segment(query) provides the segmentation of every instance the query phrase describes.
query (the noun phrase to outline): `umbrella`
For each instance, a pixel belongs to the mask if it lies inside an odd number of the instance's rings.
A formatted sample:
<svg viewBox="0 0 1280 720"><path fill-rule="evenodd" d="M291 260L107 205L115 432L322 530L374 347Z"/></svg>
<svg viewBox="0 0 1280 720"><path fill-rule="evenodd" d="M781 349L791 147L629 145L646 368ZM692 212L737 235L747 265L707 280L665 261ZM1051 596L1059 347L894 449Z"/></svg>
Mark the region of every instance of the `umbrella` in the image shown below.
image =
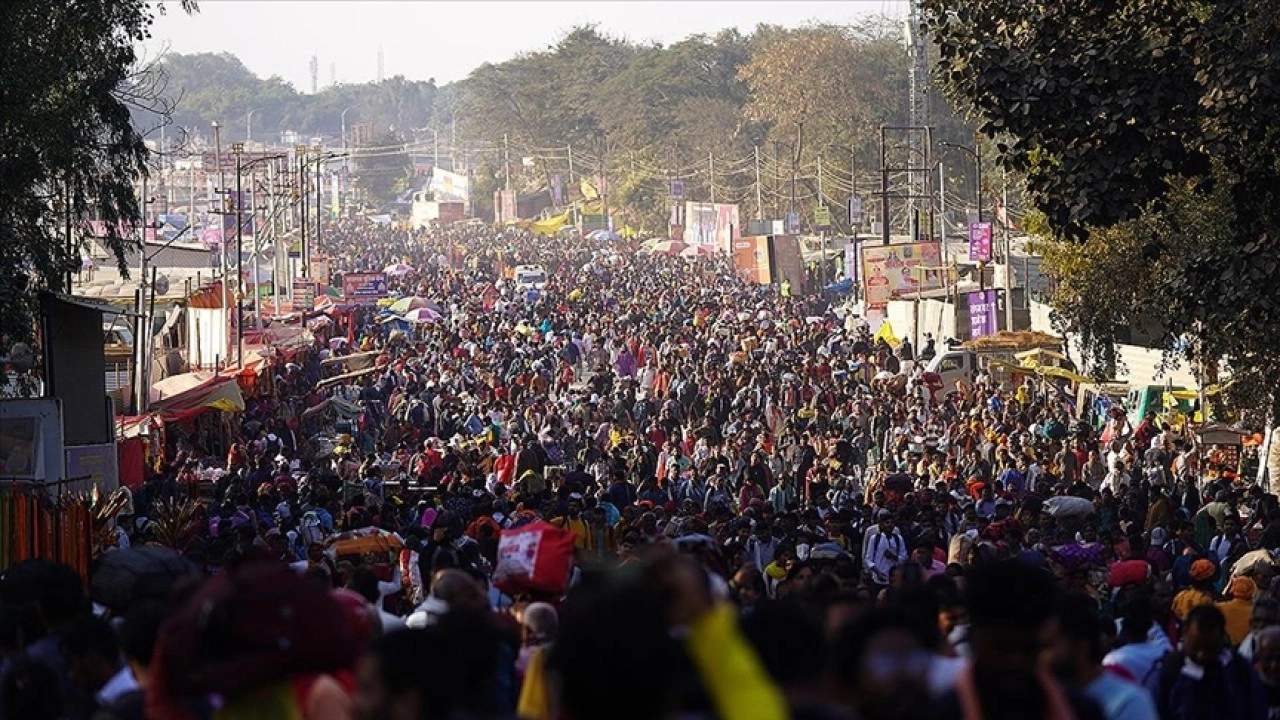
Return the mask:
<svg viewBox="0 0 1280 720"><path fill-rule="evenodd" d="M679 255L683 257L692 258L703 256L710 256L715 254L715 247L712 245L690 245L680 251Z"/></svg>
<svg viewBox="0 0 1280 720"><path fill-rule="evenodd" d="M418 324L436 323L442 319L441 315L425 307L419 307L404 313L403 318L411 323Z"/></svg>
<svg viewBox="0 0 1280 720"><path fill-rule="evenodd" d="M384 268L383 272L390 276L403 276L415 272L415 270L412 266L402 263L395 263Z"/></svg>
<svg viewBox="0 0 1280 720"><path fill-rule="evenodd" d="M662 240L647 247L648 252L655 254L664 254L673 255L678 254L688 247L684 242L673 240Z"/></svg>
<svg viewBox="0 0 1280 720"><path fill-rule="evenodd" d="M426 300L416 296L400 298L390 305L388 309L393 313L402 315L414 309L426 307Z"/></svg>
<svg viewBox="0 0 1280 720"><path fill-rule="evenodd" d="M596 230L587 234L587 238L594 241L609 241L614 242L622 239L619 235L609 230Z"/></svg>
<svg viewBox="0 0 1280 720"><path fill-rule="evenodd" d="M180 579L197 574L196 568L177 552L169 548L148 546L117 550L105 553L92 577L90 588L93 600L110 609L120 611L141 600L154 598L163 600Z"/></svg>

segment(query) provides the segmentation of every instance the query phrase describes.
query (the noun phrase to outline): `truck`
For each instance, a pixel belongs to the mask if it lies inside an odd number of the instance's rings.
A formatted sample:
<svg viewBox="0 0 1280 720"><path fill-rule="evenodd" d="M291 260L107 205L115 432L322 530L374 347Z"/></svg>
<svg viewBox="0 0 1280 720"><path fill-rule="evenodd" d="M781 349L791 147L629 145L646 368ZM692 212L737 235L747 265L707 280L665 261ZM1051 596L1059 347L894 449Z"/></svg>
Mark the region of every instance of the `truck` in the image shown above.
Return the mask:
<svg viewBox="0 0 1280 720"><path fill-rule="evenodd" d="M451 202L437 201L433 193L426 191L414 193L411 207L410 222L411 228L417 230L429 228L433 222L441 226L446 226L464 219L465 204L461 202Z"/></svg>
<svg viewBox="0 0 1280 720"><path fill-rule="evenodd" d="M981 371L986 370L1000 385L1010 385L1015 374L1033 374L1037 366L1046 365L1075 371L1070 361L1061 354L1062 341L1054 336L1037 332L1010 332L1006 331L955 346L938 353L925 367L925 381L929 386L940 389L954 389L960 381L971 386Z"/></svg>

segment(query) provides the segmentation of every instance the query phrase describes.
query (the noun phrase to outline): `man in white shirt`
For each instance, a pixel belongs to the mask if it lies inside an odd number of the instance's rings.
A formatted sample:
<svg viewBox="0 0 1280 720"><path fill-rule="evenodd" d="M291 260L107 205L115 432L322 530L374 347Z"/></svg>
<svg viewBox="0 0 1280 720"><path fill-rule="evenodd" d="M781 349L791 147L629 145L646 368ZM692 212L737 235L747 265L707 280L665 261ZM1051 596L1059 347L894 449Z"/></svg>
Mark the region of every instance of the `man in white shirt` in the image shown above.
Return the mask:
<svg viewBox="0 0 1280 720"><path fill-rule="evenodd" d="M72 623L62 634L60 641L60 650L67 663L66 668L71 678L91 694L101 708L110 708L127 695L140 689L130 667L123 660L115 632L107 621L93 616L87 616Z"/></svg>
<svg viewBox="0 0 1280 720"><path fill-rule="evenodd" d="M454 569L446 569L438 572L433 580L429 597L412 612L405 621L407 628L423 628L437 623L440 617L455 608L485 609L488 605L487 588L482 588L478 582L465 572Z"/></svg>
<svg viewBox="0 0 1280 720"><path fill-rule="evenodd" d="M887 510L882 509L877 514L878 528L869 530L864 538L863 547L863 565L864 571L871 583L881 588L887 587L892 570L907 558L906 545L900 532L896 529L892 514Z"/></svg>

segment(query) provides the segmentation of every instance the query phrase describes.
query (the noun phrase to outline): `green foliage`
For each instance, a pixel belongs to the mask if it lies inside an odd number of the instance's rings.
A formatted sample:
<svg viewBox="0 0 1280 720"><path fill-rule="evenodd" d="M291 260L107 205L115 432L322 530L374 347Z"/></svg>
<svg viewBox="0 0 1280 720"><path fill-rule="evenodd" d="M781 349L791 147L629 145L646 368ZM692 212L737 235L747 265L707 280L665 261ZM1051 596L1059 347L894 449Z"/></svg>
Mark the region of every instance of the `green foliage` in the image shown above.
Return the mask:
<svg viewBox="0 0 1280 720"><path fill-rule="evenodd" d="M346 119L349 133L355 123L367 123L376 135L394 129L401 132L434 124L438 119L435 106L438 90L433 80L418 82L395 76L378 83L343 84L326 87L314 95L301 93L279 77L261 79L251 73L237 57L227 53L167 54L161 62L166 78L166 94L176 104L172 120L177 127L207 128L214 120L223 123L225 137L232 140L244 138L248 131L251 110L254 136L260 139L275 137L282 131L293 130L308 134L339 136L342 129L342 111L349 108ZM150 119L140 112L137 122L144 124Z"/></svg>
<svg viewBox="0 0 1280 720"><path fill-rule="evenodd" d="M130 118L131 107L156 108L152 73L136 65L135 44L146 38L157 6L140 0L9 0L0 4L0 54L9 69L0 85L0 240L0 345L32 339L38 289L65 289L65 274L79 267L80 250L65 232L66 220L93 217L104 221L111 234L104 241L120 261L128 232L141 218L132 180L146 172L146 149ZM182 10L194 11L194 3L182 2Z"/></svg>
<svg viewBox="0 0 1280 720"><path fill-rule="evenodd" d="M602 171L609 177L611 210L651 232L665 231L670 180L683 180L689 200L715 200L740 203L747 218L755 207L754 146L761 146L765 207L778 208L789 205L790 183L773 180L797 172L798 209L808 218L817 200L816 156L828 158L824 194L838 219L854 186L850 163L859 169L863 194L878 162L878 126L906 124L906 65L899 21L876 17L853 26L816 25L795 29L761 25L748 35L729 29L713 36L697 35L667 46L632 43L587 26L574 28L556 42L540 50L476 68L465 80L443 87L393 78L378 84L342 85L305 96L277 79L257 80L234 57L214 55L171 56L165 59L175 97L182 91L175 118L177 125L206 127L214 118L223 124L224 139L243 137L248 111L253 110L254 136L290 129L307 134L338 134L342 109L350 107L348 122L369 122L375 134L431 126L447 137L451 127L467 164L502 174L508 150L514 185L521 193L545 190L556 173L569 180L568 146L573 146L575 177L591 177ZM969 144L974 129L938 97L930 108L938 139ZM949 179L952 192L973 196L971 173ZM476 211L488 203L476 184ZM533 167L521 166L523 157L536 158ZM792 101L803 95L802 114Z"/></svg>
<svg viewBox="0 0 1280 720"><path fill-rule="evenodd" d="M377 204L384 204L393 200L407 189L411 164L408 154L398 149L405 141L403 136L395 132L387 132L377 136L362 149L370 155L359 159L354 175L359 186L365 189Z"/></svg>
<svg viewBox="0 0 1280 720"><path fill-rule="evenodd" d="M603 35L590 26L577 28L551 47L503 63L483 65L458 85L458 133L470 143L497 149L490 158L500 165L502 143L556 157L572 144L578 176L596 173L603 148L609 148L603 163L613 189L609 203L632 222L656 232L666 227L669 181L680 179L690 200L710 200L713 183L717 201L740 203L744 218L755 215L753 146L761 146L765 207L778 207L790 188L772 180L797 168L799 209L807 218L817 201L816 156L835 158L825 169L827 201L843 214L844 199L853 191L850 160L865 174L878 162L878 127L906 124L906 75L900 23L878 18L850 27L817 25L794 29L760 25L750 36L729 29L713 37L698 35L667 46L637 45ZM968 143L974 131L941 101L933 102L933 115L942 127L936 138ZM550 173L568 174L566 160L545 161L532 182L543 188ZM961 176L951 189L972 195ZM773 156L774 141L786 146L786 155Z"/></svg>
<svg viewBox="0 0 1280 720"><path fill-rule="evenodd" d="M1001 149L1006 165L1026 172L1030 199L1045 214L1047 231L1061 239L1098 245L1056 257L1059 287L1094 288L1094 292L1063 291L1057 299L1059 310L1087 326L1090 317L1124 321L1138 303L1157 312L1172 348L1177 337L1195 337L1189 347L1211 365L1226 358L1240 385L1280 387L1280 361L1268 350L1280 326L1280 292L1272 278L1280 265L1280 132L1272 121L1280 107L1280 0L1164 1L1134 0L1100 3L994 0L929 0L926 10L941 47L940 75L951 97L976 109L986 133L1011 138ZM1112 268L1133 290L1101 293L1102 268ZM1096 341L1109 341L1099 325Z"/></svg>

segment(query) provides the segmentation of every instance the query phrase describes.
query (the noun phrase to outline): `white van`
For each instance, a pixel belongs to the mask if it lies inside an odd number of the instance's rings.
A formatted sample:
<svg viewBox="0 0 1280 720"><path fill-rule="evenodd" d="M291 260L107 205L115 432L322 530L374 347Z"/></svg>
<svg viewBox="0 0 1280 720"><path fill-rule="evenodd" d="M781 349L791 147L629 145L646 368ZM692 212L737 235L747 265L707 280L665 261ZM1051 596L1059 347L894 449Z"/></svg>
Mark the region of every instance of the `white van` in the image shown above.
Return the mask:
<svg viewBox="0 0 1280 720"><path fill-rule="evenodd" d="M547 279L547 274L544 268L539 265L520 265L515 268L513 275L517 291L525 291L530 289L541 290L546 285Z"/></svg>

